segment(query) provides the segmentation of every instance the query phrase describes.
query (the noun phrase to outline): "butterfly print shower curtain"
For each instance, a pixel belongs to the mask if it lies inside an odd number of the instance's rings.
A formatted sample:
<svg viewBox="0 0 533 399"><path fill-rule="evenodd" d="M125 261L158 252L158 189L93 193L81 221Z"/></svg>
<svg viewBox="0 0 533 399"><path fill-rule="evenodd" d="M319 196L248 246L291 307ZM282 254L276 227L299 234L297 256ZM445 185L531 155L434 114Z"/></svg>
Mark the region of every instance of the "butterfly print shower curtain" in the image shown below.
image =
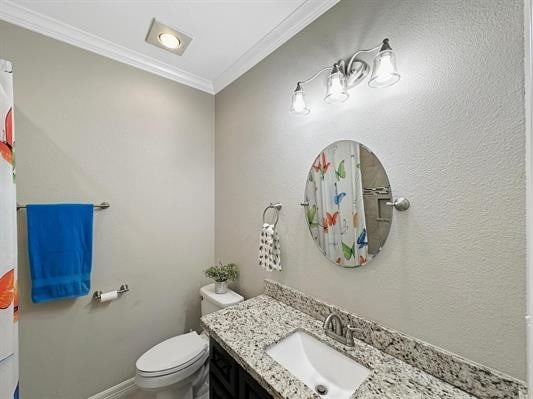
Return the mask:
<svg viewBox="0 0 533 399"><path fill-rule="evenodd" d="M13 80L12 67L10 63L0 59L0 399L18 399L18 314L17 275L17 244L15 174L14 145L13 94Z"/></svg>

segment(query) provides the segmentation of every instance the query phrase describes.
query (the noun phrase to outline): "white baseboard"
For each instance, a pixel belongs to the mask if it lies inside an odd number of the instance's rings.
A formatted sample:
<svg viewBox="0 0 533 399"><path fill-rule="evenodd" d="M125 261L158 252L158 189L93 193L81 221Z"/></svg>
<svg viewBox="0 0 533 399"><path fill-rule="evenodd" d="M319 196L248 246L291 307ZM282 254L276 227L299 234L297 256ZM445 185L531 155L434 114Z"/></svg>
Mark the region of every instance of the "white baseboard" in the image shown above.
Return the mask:
<svg viewBox="0 0 533 399"><path fill-rule="evenodd" d="M130 378L132 379L127 380L116 385L104 391L94 395L87 399L120 399L125 397L138 391L138 389L134 382L134 378Z"/></svg>

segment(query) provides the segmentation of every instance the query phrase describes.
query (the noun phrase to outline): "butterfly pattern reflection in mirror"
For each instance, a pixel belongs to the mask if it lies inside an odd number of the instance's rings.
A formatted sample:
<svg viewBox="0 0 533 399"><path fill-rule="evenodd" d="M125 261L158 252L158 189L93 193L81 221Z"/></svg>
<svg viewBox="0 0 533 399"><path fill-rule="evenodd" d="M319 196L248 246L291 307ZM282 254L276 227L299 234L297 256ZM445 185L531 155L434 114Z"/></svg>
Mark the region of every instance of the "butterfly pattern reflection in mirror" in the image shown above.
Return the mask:
<svg viewBox="0 0 533 399"><path fill-rule="evenodd" d="M387 176L381 164L375 155L364 146L354 141L345 140L333 143L327 147L317 156L309 171L305 193L306 209L306 219L312 238L326 257L337 265L345 267L355 267L364 265L380 251L387 237L392 219L392 211L384 203L393 197Z"/></svg>

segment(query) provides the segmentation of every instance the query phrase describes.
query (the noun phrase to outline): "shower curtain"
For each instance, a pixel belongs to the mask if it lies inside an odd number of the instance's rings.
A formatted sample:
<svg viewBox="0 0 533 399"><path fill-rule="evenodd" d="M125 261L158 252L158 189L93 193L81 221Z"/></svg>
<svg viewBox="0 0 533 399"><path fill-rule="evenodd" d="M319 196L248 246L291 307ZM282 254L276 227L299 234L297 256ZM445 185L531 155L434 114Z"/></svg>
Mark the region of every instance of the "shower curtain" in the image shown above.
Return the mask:
<svg viewBox="0 0 533 399"><path fill-rule="evenodd" d="M353 267L364 265L368 259L368 248L366 222L364 208L362 179L360 165L360 145L353 141L340 141L329 146L317 157L310 171L306 188L306 197L309 209L315 210L313 220L309 220L312 236L327 258L331 259L340 266Z"/></svg>
<svg viewBox="0 0 533 399"><path fill-rule="evenodd" d="M9 62L0 59L0 399L18 399L18 300L17 287L17 244L15 174L14 147L13 91L12 67Z"/></svg>

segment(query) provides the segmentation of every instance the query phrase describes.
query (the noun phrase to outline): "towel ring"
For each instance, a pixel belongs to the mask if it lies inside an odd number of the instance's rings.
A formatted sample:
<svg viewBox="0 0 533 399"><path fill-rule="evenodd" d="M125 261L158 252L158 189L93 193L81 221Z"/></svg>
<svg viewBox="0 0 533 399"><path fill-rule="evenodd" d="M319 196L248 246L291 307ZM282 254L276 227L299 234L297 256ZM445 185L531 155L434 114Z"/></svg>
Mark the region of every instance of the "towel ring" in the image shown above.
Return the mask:
<svg viewBox="0 0 533 399"><path fill-rule="evenodd" d="M281 203L276 203L274 204L270 203L264 210L262 220L263 218L263 224L267 223L265 219L267 211L270 209L274 209L276 212L276 218L274 222L274 228L276 227L279 219L279 212L282 208L282 207Z"/></svg>

